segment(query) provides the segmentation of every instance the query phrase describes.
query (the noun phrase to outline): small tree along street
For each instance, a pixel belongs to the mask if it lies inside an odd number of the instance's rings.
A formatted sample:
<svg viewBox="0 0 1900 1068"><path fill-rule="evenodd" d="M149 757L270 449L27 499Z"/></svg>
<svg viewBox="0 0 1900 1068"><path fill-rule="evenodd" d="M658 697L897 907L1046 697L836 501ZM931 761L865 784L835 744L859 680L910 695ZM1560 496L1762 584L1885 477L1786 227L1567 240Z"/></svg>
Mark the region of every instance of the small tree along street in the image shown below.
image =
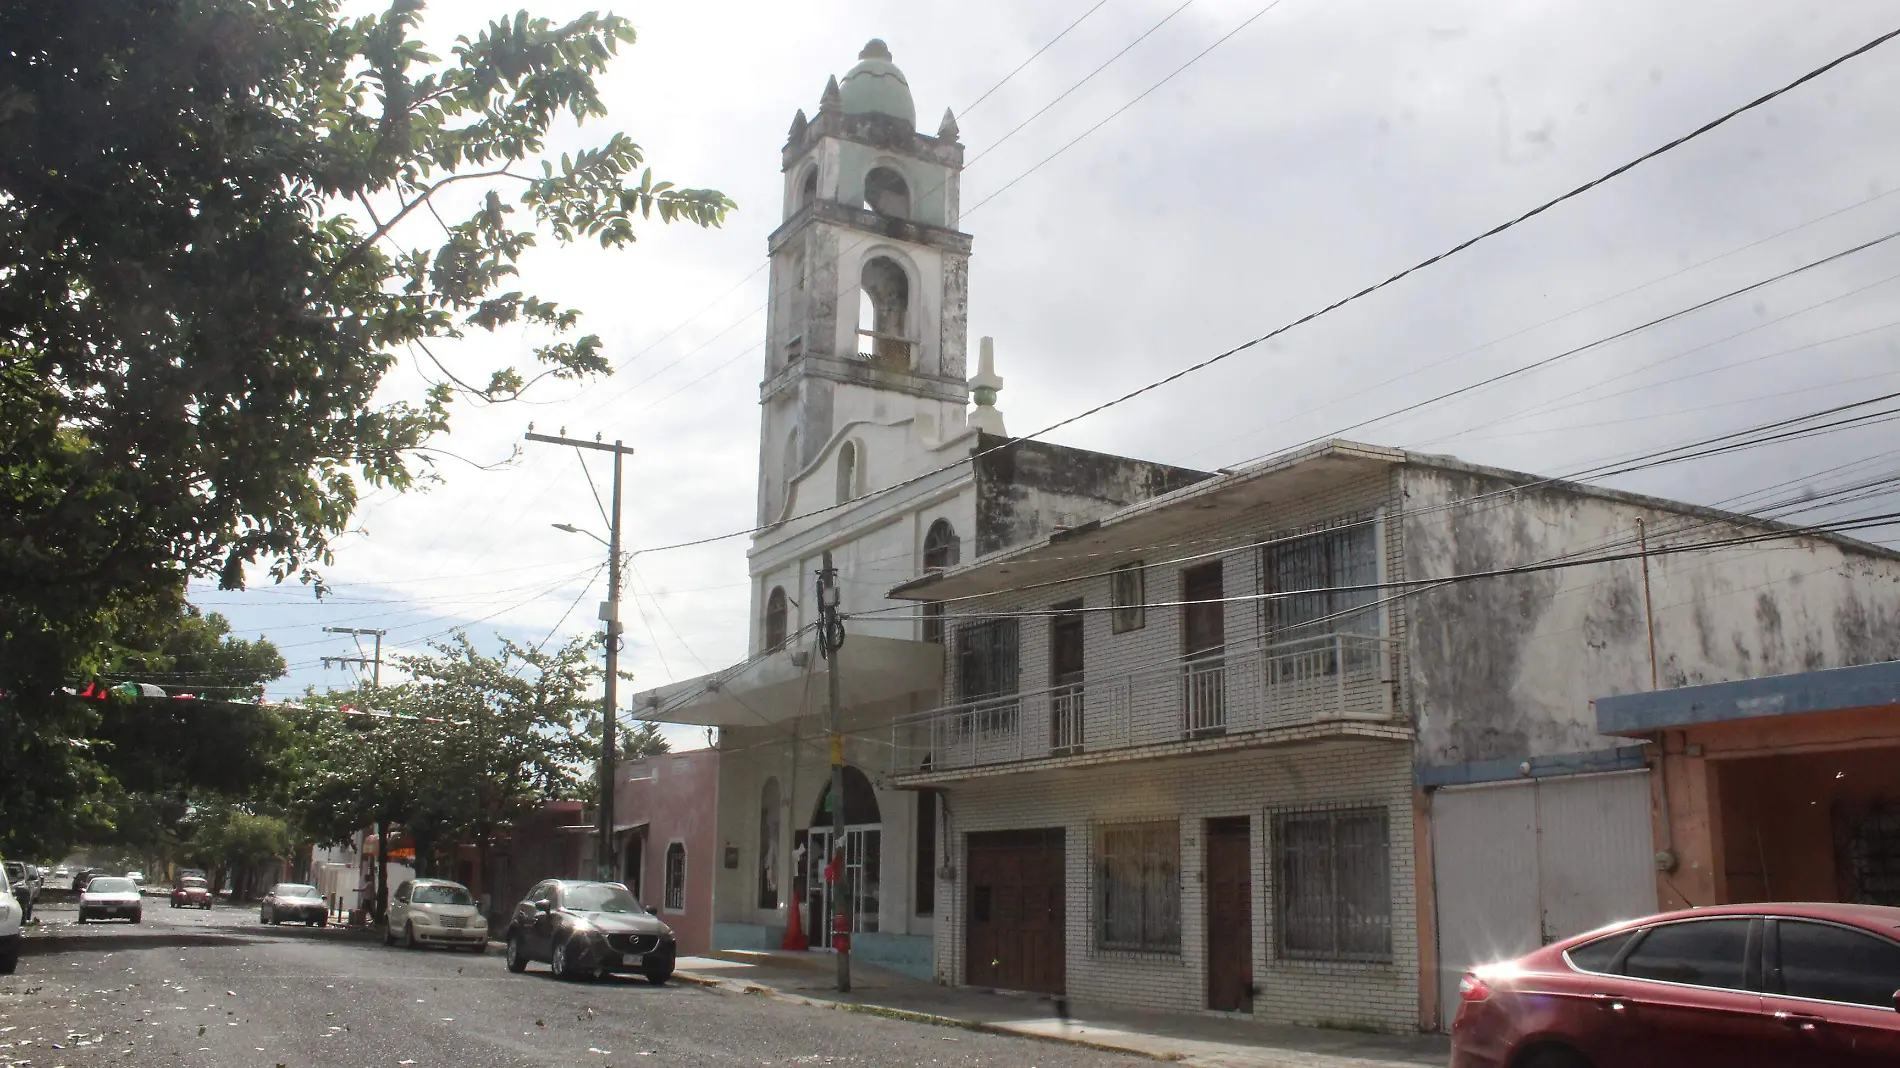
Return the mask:
<svg viewBox="0 0 1900 1068"><path fill-rule="evenodd" d="M345 18L337 0L224 0L139 4L110 0L23 0L0 8L0 324L0 665L0 854L39 855L71 841L114 788L109 770L84 740L102 737L104 712L64 693L112 664L114 639L176 616L187 580L206 576L238 588L252 570L316 584L365 487L405 490L438 474L436 446L457 401L508 402L542 378L575 379L610 370L599 337L580 332L579 311L516 286L518 263L542 239L626 247L647 219L717 227L733 205L722 193L659 181L627 134L605 131L590 149L548 157L544 142L557 125L605 118L597 81L635 32L620 16L587 14L562 24L517 13L435 55L420 40L420 0L397 0L379 15ZM536 338L523 365L470 366L452 343L466 332L525 328ZM407 357L434 385L412 399L378 395L390 371Z"/></svg>

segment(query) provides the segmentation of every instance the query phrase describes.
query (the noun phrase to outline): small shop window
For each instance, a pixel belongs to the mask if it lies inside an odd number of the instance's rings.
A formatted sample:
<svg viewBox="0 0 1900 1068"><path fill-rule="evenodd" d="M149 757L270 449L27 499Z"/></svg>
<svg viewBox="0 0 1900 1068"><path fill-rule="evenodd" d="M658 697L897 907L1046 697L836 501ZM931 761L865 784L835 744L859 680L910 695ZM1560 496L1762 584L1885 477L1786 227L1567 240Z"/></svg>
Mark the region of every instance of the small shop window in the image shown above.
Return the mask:
<svg viewBox="0 0 1900 1068"><path fill-rule="evenodd" d="M1279 954L1287 959L1390 961L1392 954L1388 821L1384 808L1283 813L1275 818L1275 897L1278 915L1276 926Z"/></svg>
<svg viewBox="0 0 1900 1068"><path fill-rule="evenodd" d="M1145 624L1145 572L1141 561L1115 569L1111 574L1111 628L1113 633L1123 633L1141 629Z"/></svg>
<svg viewBox="0 0 1900 1068"><path fill-rule="evenodd" d="M665 857L665 882L663 907L668 910L679 911L684 910L684 891L686 879L686 852L683 843L675 842L669 845Z"/></svg>
<svg viewBox="0 0 1900 1068"><path fill-rule="evenodd" d="M1179 823L1171 821L1102 826L1097 831L1096 897L1098 949L1178 953L1181 945Z"/></svg>

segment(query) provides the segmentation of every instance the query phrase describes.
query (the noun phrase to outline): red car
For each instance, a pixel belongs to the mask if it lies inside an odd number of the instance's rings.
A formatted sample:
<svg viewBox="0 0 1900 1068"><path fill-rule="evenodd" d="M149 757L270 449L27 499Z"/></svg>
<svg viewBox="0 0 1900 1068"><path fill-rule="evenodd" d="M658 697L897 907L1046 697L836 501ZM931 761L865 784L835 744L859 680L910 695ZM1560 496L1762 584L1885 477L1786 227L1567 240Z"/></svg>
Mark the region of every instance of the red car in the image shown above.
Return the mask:
<svg viewBox="0 0 1900 1068"><path fill-rule="evenodd" d="M172 908L191 907L207 909L212 908L212 894L204 878L186 877L179 881L171 896L171 904Z"/></svg>
<svg viewBox="0 0 1900 1068"><path fill-rule="evenodd" d="M1752 904L1700 908L1623 922L1549 945L1517 959L1474 969L1462 978L1450 1068L1737 1068L1780 1066L1859 1068L1900 1065L1900 908L1822 903Z"/></svg>

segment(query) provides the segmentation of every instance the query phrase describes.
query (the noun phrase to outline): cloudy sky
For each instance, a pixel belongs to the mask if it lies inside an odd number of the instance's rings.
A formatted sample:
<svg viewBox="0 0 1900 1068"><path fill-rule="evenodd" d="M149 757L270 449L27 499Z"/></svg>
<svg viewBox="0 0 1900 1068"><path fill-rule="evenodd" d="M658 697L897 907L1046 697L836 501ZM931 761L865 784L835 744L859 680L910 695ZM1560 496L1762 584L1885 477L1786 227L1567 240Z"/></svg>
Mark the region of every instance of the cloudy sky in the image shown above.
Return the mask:
<svg viewBox="0 0 1900 1068"><path fill-rule="evenodd" d="M1895 27L1892 5L1868 2L1282 0L1196 62L1193 57L1264 9L1262 0L1108 0L1000 90L968 107L1097 1L695 3L625 7L641 35L604 81L610 119L563 133L557 150L585 146L623 129L647 149L658 177L725 190L740 206L722 231L650 227L635 248L611 253L544 242L523 272L531 288L583 310L617 366L610 379L538 388L530 403L458 411L448 448L483 464L508 456L526 426L628 441L627 542L633 549L746 528L753 516L766 235L779 223L779 149L794 110L814 110L826 76L847 71L867 37L883 37L909 78L925 130L954 107L971 157L962 192L972 235L970 334L995 336L1009 429L1024 434L1323 306L1628 160ZM1900 98L1900 42L1895 42L1521 227L1214 368L1055 433L1055 441L1211 469L1289 448L1899 229L1900 151L1891 101ZM1900 240L1457 399L1351 430L1352 437L1548 474L1900 389ZM603 525L573 452L533 446L494 472L448 461L428 492L371 497L327 573L335 594L319 604L303 586L200 592L198 602L277 642L294 668L272 696L350 681L318 658L354 651L322 626L382 627L398 652L458 626L533 642L589 631L602 589L599 546L549 524ZM747 596L743 538L636 558L625 612L635 689L721 667L745 655ZM1863 473L1900 464L1890 424L1624 478L1619 486L1717 504L1864 459ZM435 350L477 377L534 341L511 333ZM427 35L443 44L510 8L463 0L434 5ZM1126 47L1124 54L995 149L985 150ZM421 371L406 365L386 385L392 399L421 389ZM561 0L533 10L560 19L590 6Z"/></svg>

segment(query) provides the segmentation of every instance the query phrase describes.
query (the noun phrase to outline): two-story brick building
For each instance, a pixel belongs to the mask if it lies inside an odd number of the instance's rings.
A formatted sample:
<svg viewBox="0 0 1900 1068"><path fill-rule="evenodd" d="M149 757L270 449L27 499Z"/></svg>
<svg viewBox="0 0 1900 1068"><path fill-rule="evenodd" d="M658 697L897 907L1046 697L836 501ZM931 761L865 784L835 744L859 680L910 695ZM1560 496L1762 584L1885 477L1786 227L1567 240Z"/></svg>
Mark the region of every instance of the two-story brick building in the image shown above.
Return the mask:
<svg viewBox="0 0 1900 1068"><path fill-rule="evenodd" d="M1899 634L1870 645L1851 621L1889 617L1900 602L1900 560L1884 549L1828 534L1735 544L1734 538L1778 534L1765 520L1395 450L1335 441L1217 476L1076 527L899 585L946 627L945 705L893 721L891 783L937 799L935 974L943 982L1016 988L1156 1007L1247 1011L1271 1021L1434 1029L1457 974L1473 962L1657 906L1647 753L1628 739L1600 735L1589 702L1607 692L1749 676L1764 662L1844 663L1895 656Z"/></svg>

